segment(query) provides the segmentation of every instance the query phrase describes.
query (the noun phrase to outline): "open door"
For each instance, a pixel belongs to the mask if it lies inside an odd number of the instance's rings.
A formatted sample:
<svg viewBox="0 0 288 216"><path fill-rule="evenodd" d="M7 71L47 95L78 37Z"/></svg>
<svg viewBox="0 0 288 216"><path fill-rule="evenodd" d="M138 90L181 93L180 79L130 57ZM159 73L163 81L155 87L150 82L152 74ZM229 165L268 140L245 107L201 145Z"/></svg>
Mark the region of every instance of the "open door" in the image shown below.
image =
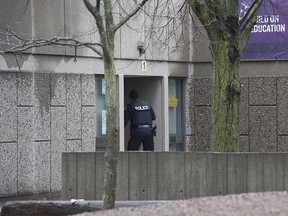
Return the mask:
<svg viewBox="0 0 288 216"><path fill-rule="evenodd" d="M164 120L164 106L162 82L162 77L140 77L124 77L124 101L125 107L128 102L128 96L131 89L136 89L139 93L139 97L147 101L152 105L156 115L156 121L153 121L153 126L157 124L157 134L154 138L154 144L155 142L154 151L164 151L165 147L164 136L164 129L165 125ZM130 130L128 124L125 129L125 150L127 149L127 145L130 135ZM142 150L142 144L140 148Z"/></svg>

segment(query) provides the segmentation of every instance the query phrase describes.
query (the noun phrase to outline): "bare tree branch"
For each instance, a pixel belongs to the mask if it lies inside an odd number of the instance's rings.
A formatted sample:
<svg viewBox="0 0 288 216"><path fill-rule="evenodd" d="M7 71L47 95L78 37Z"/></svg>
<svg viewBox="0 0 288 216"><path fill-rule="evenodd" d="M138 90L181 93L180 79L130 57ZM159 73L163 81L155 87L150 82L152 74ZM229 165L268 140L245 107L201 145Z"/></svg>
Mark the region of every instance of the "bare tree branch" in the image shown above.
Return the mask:
<svg viewBox="0 0 288 216"><path fill-rule="evenodd" d="M255 0L243 18L241 19L240 24L240 39L241 37L240 52L242 53L248 41L248 39L247 37L250 35L252 27L253 27L256 21L257 17L257 12L263 2L263 0ZM246 37L247 39L245 39Z"/></svg>
<svg viewBox="0 0 288 216"><path fill-rule="evenodd" d="M217 17L217 11L219 10L216 5L214 1L206 1L190 0L189 4L190 4L194 12L207 32L209 34L212 32L214 33L208 36L211 38L209 39L211 39L215 37L215 35L221 35L222 33L220 26L218 25L219 23ZM212 23L214 23L217 22L217 25L212 25Z"/></svg>
<svg viewBox="0 0 288 216"><path fill-rule="evenodd" d="M30 49L34 47L39 47L53 45L61 46L78 47L85 47L89 48L99 55L102 56L102 52L94 46L98 46L102 47L102 45L98 43L83 42L71 37L55 37L48 39L28 39L23 37L19 34L10 30L6 30L8 31L4 34L12 40L15 39L20 42L16 44L8 48L1 51L0 52L1 56L2 55L9 52L14 52L12 53L18 52L22 52ZM8 44L12 45L12 43Z"/></svg>
<svg viewBox="0 0 288 216"><path fill-rule="evenodd" d="M106 36L106 31L104 26L104 22L102 17L100 13L100 1L98 0L97 1L96 7L93 7L89 0L83 0L84 3L89 12L91 13L94 18L96 22L97 27L99 32L100 38L102 44L102 48L103 52L109 53L108 52L107 50L108 46L108 42Z"/></svg>
<svg viewBox="0 0 288 216"><path fill-rule="evenodd" d="M23 11L21 15L16 19L19 20L23 17L26 12L30 2L30 0L27 0Z"/></svg>
<svg viewBox="0 0 288 216"><path fill-rule="evenodd" d="M148 0L142 0L142 2L135 7L131 12L124 17L123 17L118 24L116 24L114 28L114 32L115 32L122 26L131 18L143 7Z"/></svg>

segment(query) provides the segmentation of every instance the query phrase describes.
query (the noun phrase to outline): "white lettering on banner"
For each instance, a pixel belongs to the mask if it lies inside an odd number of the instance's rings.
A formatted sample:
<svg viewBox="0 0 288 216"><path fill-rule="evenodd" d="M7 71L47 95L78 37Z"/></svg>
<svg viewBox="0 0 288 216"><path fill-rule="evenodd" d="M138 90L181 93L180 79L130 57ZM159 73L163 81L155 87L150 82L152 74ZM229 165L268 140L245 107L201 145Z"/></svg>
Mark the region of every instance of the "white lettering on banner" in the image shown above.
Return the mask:
<svg viewBox="0 0 288 216"><path fill-rule="evenodd" d="M264 15L262 16L257 16L256 24L257 22L257 24L266 23L279 23L280 21L280 15Z"/></svg>
<svg viewBox="0 0 288 216"><path fill-rule="evenodd" d="M139 111L144 110L149 110L149 106L145 105L146 106L137 106L133 107L136 108L134 109Z"/></svg>
<svg viewBox="0 0 288 216"><path fill-rule="evenodd" d="M278 24L276 25L254 25L251 32L254 33L266 33L281 32L285 32L286 30L286 24Z"/></svg>
<svg viewBox="0 0 288 216"><path fill-rule="evenodd" d="M280 21L280 15L260 15L262 16L257 16L256 25L253 26L252 29L251 33L263 33L286 32L286 24L282 22L281 24Z"/></svg>

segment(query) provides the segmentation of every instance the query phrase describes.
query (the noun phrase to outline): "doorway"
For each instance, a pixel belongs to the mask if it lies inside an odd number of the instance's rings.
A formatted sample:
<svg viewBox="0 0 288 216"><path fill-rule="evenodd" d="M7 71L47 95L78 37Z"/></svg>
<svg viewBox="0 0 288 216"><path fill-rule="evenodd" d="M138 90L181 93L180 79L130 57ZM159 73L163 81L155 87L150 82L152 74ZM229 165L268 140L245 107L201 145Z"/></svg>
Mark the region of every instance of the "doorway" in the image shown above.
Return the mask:
<svg viewBox="0 0 288 216"><path fill-rule="evenodd" d="M154 147L155 151L165 151L165 123L164 119L165 112L164 107L165 101L164 103L163 82L163 77L142 77L136 76L138 77L124 77L124 101L125 107L128 102L128 96L131 89L136 89L139 93L139 97L149 102L152 106L155 112L156 116L156 121L153 121L153 126L157 124L157 133L154 139L154 143L155 143ZM124 135L125 139L125 150L127 149L127 145L130 135L130 130L128 124L125 129ZM142 144L140 148L142 150Z"/></svg>

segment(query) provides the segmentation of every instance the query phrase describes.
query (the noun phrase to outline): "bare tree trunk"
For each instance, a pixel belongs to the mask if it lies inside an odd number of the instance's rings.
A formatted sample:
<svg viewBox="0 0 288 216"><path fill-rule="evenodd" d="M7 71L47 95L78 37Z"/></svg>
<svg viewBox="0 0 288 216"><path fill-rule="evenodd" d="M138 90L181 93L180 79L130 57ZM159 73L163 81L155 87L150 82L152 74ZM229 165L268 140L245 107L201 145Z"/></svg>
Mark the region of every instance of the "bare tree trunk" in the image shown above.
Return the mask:
<svg viewBox="0 0 288 216"><path fill-rule="evenodd" d="M119 149L119 139L118 116L117 101L116 92L117 94L116 87L116 78L114 58L104 57L105 78L106 84L106 93L105 97L106 107L106 122L107 126L106 147L107 145L105 156L105 166L104 183L103 206L104 209L109 209L115 207L116 190L117 174L117 161Z"/></svg>
<svg viewBox="0 0 288 216"><path fill-rule="evenodd" d="M256 20L258 10L263 0L254 0L243 19L239 22L238 9L238 1L232 0L216 0L212 1L194 0L189 0L189 3L194 12L206 30L210 40L210 49L212 57L212 70L213 74L212 95L212 128L211 151L220 152L234 152L239 151L239 146L238 142L239 134L238 130L239 114L240 90L240 56L249 38L252 27Z"/></svg>
<svg viewBox="0 0 288 216"><path fill-rule="evenodd" d="M239 151L238 138L238 118L239 112L240 90L240 84L239 67L240 59L239 50L237 56L237 50L231 50L231 44L226 42L219 42L211 44L213 74L212 97L212 130L211 151L220 152L232 152Z"/></svg>
<svg viewBox="0 0 288 216"><path fill-rule="evenodd" d="M114 53L115 33L120 28L143 7L148 0L141 0L140 2L134 1L135 4L131 11L123 16L118 23L114 23L113 14L113 5L111 0L97 0L94 6L91 4L90 0L83 0L84 3L89 11L95 19L100 38L103 55L102 55L104 64L106 87L105 103L106 107L106 123L107 127L106 140L105 167L104 182L103 205L103 209L110 209L115 207L117 179L117 166L119 147L119 128L118 115L117 100L116 75Z"/></svg>

